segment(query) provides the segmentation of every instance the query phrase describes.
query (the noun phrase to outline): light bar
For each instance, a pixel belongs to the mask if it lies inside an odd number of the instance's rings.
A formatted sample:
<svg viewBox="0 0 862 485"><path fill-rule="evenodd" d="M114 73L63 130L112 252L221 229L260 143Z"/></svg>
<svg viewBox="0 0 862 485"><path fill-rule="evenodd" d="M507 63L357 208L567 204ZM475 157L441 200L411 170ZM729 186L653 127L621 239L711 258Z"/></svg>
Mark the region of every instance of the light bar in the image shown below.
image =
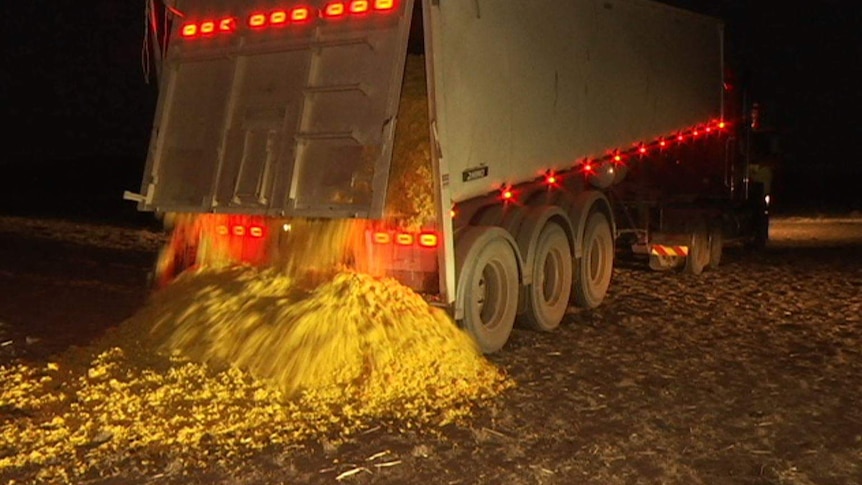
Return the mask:
<svg viewBox="0 0 862 485"><path fill-rule="evenodd" d="M267 12L251 12L245 19L246 26L253 30L259 30L271 27L280 27L307 22L315 18L318 12L309 6L301 5L287 9L282 8ZM380 14L391 12L396 9L397 4L396 0L350 0L348 1L332 1L327 3L319 13L320 18L327 20L336 20L349 16L363 17L373 12ZM179 36L188 39L192 39L219 34L232 33L237 30L237 17L229 16L218 19L208 19L197 22L191 22L184 24L180 27Z"/></svg>

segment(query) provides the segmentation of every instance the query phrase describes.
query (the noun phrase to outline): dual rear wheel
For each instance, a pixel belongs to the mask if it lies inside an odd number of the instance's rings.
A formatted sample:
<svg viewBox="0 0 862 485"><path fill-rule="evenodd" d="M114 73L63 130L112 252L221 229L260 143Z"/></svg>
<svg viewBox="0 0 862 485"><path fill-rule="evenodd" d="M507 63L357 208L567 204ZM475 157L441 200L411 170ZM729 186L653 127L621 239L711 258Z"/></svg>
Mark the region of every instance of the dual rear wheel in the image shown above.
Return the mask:
<svg viewBox="0 0 862 485"><path fill-rule="evenodd" d="M582 258L573 260L570 240L562 226L554 222L545 223L538 236L531 264L533 278L531 284L523 288L525 303L521 319L532 328L547 332L558 327L572 301L585 308L593 308L602 302L610 283L613 263L614 242L609 221L602 212L593 212L588 218L580 241ZM519 256L513 238L502 227L476 226L468 229L456 244L457 298L463 309L462 325L474 338L483 353L492 353L502 348L510 336L518 311L520 280Z"/></svg>

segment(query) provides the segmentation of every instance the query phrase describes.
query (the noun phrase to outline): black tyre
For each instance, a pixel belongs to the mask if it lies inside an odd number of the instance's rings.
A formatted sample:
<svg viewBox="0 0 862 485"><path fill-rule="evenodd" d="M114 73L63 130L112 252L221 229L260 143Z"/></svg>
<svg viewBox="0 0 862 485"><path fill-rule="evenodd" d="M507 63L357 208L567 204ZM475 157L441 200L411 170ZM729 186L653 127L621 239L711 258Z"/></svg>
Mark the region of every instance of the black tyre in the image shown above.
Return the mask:
<svg viewBox="0 0 862 485"><path fill-rule="evenodd" d="M705 229L698 229L691 235L691 242L685 264L684 269L685 273L696 275L700 275L709 262L710 258L709 235Z"/></svg>
<svg viewBox="0 0 862 485"><path fill-rule="evenodd" d="M533 281L526 290L526 311L523 317L524 321L533 328L542 331L549 331L558 327L563 318L568 307L572 284L573 263L570 243L563 228L555 223L547 223L539 235L532 265Z"/></svg>
<svg viewBox="0 0 862 485"><path fill-rule="evenodd" d="M504 237L491 233L486 237L480 237L473 243L477 246L464 253L473 254L470 258L462 263L462 268L459 278L459 298L463 299L464 316L461 323L467 332L471 334L483 353L493 353L502 348L511 334L518 307L519 277L517 260L513 248Z"/></svg>
<svg viewBox="0 0 862 485"><path fill-rule="evenodd" d="M614 243L610 225L606 216L600 212L594 212L588 218L581 241L582 247L582 255L577 264L576 275L577 277L574 282L574 300L577 305L584 308L593 308L599 305L605 296L609 287L613 269Z"/></svg>

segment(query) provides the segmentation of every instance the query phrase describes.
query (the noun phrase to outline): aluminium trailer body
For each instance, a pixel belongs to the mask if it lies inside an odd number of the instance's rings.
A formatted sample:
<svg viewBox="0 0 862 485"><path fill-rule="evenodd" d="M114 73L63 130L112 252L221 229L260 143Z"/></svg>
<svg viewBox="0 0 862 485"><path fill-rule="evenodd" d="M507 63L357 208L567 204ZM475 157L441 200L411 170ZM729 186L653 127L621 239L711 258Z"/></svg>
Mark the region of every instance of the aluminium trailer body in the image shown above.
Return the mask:
<svg viewBox="0 0 862 485"><path fill-rule="evenodd" d="M266 218L381 219L388 194L403 189L390 176L402 79L414 8L422 10L429 133L435 207L433 261L415 266L433 277L429 298L446 306L487 353L504 346L516 317L544 331L557 326L571 301L588 308L600 304L610 283L617 218L641 196L620 204L611 193L641 149L657 150L659 141L709 127L712 139L723 137L722 24L717 20L646 0L426 1L399 0L295 1L178 0L173 7L185 15L173 22L162 75L160 95L139 203L140 210L233 214Z"/></svg>

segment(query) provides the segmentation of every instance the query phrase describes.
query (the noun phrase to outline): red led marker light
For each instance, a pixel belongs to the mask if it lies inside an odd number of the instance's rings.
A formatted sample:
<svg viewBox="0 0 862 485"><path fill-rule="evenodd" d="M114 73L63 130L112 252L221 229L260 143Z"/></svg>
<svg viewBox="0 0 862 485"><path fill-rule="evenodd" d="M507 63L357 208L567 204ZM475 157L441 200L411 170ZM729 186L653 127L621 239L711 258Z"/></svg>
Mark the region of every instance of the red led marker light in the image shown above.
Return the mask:
<svg viewBox="0 0 862 485"><path fill-rule="evenodd" d="M228 33L236 31L236 19L231 17L228 18L225 18L220 21L219 24L218 30L223 33Z"/></svg>
<svg viewBox="0 0 862 485"><path fill-rule="evenodd" d="M181 36L187 38L195 37L198 33L198 28L197 24L186 24L181 27Z"/></svg>
<svg viewBox="0 0 862 485"><path fill-rule="evenodd" d="M375 232L372 236L373 242L377 244L389 244L392 240L390 233L386 232Z"/></svg>
<svg viewBox="0 0 862 485"><path fill-rule="evenodd" d="M233 234L240 237L244 236L246 232L246 228L244 226L236 225L238 226L233 226Z"/></svg>
<svg viewBox="0 0 862 485"><path fill-rule="evenodd" d="M326 5L323 12L323 16L327 18L336 18L344 16L346 12L345 4L342 2L334 2Z"/></svg>
<svg viewBox="0 0 862 485"><path fill-rule="evenodd" d="M215 31L215 22L211 21L206 21L201 23L200 28L200 32L202 35L213 34Z"/></svg>
<svg viewBox="0 0 862 485"><path fill-rule="evenodd" d="M719 129L724 129L726 127L726 123L724 121L720 121L718 125Z"/></svg>
<svg viewBox="0 0 862 485"><path fill-rule="evenodd" d="M252 28L261 28L266 26L267 20L267 15L260 13L262 14L252 14L248 19L248 26Z"/></svg>
<svg viewBox="0 0 862 485"><path fill-rule="evenodd" d="M411 246L414 242L414 235L407 233L400 233L396 235L396 244L403 246Z"/></svg>
<svg viewBox="0 0 862 485"><path fill-rule="evenodd" d="M249 234L251 237L258 238L262 238L264 235L264 228L261 226L250 226L249 229Z"/></svg>
<svg viewBox="0 0 862 485"><path fill-rule="evenodd" d="M615 155L614 155L613 159L612 159L614 163L618 163L616 164L622 163L623 160L621 155L617 154Z"/></svg>
<svg viewBox="0 0 862 485"><path fill-rule="evenodd" d="M349 9L350 13L355 14L367 13L370 9L369 0L354 0L350 2Z"/></svg>
<svg viewBox="0 0 862 485"><path fill-rule="evenodd" d="M647 148L642 144L641 144L638 149L638 152L642 155L647 153Z"/></svg>
<svg viewBox="0 0 862 485"><path fill-rule="evenodd" d="M228 227L224 225L220 225L216 227L216 233L221 236L227 236L229 233Z"/></svg>
<svg viewBox="0 0 862 485"><path fill-rule="evenodd" d="M552 186L556 185L559 181L559 178L552 172L548 172L545 176L545 183L548 185Z"/></svg>
<svg viewBox="0 0 862 485"><path fill-rule="evenodd" d="M395 7L394 0L374 0L374 10L381 11L386 11L391 10Z"/></svg>
<svg viewBox="0 0 862 485"><path fill-rule="evenodd" d="M306 7L296 7L291 10L290 15L290 20L293 22L302 22L306 21L310 18L311 14L310 8Z"/></svg>
<svg viewBox="0 0 862 485"><path fill-rule="evenodd" d="M436 233L424 232L426 233L420 233L418 239L420 247L432 248L437 247L439 239Z"/></svg>
<svg viewBox="0 0 862 485"><path fill-rule="evenodd" d="M282 25L286 24L288 19L288 15L286 11L282 10L278 10L273 12L269 14L269 23L272 25Z"/></svg>
<svg viewBox="0 0 862 485"><path fill-rule="evenodd" d="M666 147L667 143L664 139L660 139L658 143L661 148L662 148Z"/></svg>
<svg viewBox="0 0 862 485"><path fill-rule="evenodd" d="M504 188L501 192L500 196L503 201L508 202L514 200L515 195L511 188Z"/></svg>

